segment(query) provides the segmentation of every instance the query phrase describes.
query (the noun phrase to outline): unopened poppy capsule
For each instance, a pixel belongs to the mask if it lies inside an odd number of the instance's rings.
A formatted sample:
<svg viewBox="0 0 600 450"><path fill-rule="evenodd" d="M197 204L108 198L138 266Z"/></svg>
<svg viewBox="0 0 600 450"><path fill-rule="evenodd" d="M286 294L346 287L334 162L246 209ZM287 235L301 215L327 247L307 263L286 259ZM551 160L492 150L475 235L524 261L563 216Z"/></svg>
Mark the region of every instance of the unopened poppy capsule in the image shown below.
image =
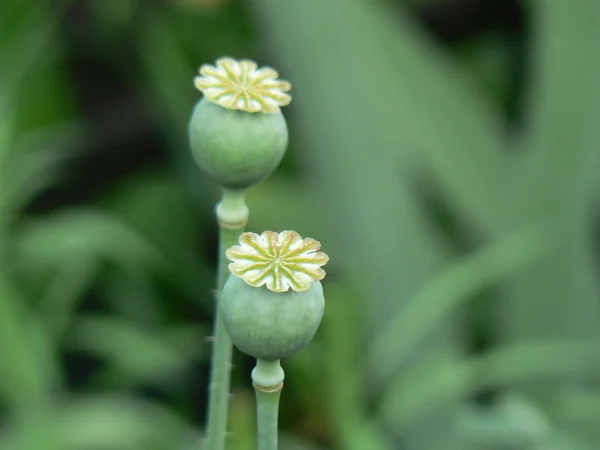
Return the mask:
<svg viewBox="0 0 600 450"><path fill-rule="evenodd" d="M224 323L234 345L243 352L258 359L275 360L291 356L308 344L317 330L324 312L324 296L320 280L324 278L326 272L320 267L328 262L328 256L320 250L320 243L310 238L303 239L294 231L284 231L280 233L266 231L260 235L253 233L243 233L239 239L239 244L228 249L227 256L233 262L228 266L232 272L223 290L219 303Z"/></svg>
<svg viewBox="0 0 600 450"><path fill-rule="evenodd" d="M291 96L287 93L292 87L287 81L278 80L278 73L270 67L259 68L255 62L248 60L237 61L231 58L222 58L216 61L216 66L203 65L194 81L196 87L205 95L195 106L189 124L189 134L192 153L198 165L225 188L236 189L244 189L268 177L276 168L286 152L288 141L288 131L286 121L279 107L290 104Z"/></svg>

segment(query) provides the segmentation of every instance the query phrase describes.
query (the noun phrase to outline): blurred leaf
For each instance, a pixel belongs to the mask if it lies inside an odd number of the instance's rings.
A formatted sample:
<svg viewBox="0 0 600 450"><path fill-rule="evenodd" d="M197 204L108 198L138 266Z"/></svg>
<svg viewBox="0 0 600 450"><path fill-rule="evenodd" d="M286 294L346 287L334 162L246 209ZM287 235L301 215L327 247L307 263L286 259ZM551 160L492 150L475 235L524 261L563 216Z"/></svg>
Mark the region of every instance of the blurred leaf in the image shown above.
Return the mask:
<svg viewBox="0 0 600 450"><path fill-rule="evenodd" d="M96 449L103 450L180 450L192 448L191 444L200 442L200 434L170 411L151 403L127 398L115 398L108 396L92 398L82 398L65 406L57 414L58 436L62 444L61 449L68 450Z"/></svg>
<svg viewBox="0 0 600 450"><path fill-rule="evenodd" d="M213 303L209 292L213 288L215 271L202 257L199 239L207 233L207 221L212 220L212 212L201 214L188 191L184 189L179 180L170 174L160 171L132 176L126 182L119 185L105 198L105 203L117 216L140 232L157 247L166 259L166 272L163 281L187 297L194 300L196 304L212 311Z"/></svg>
<svg viewBox="0 0 600 450"><path fill-rule="evenodd" d="M593 386L569 386L568 388L562 387L556 394L556 400L554 404L553 412L556 412L557 417L556 421L562 424L563 428L568 430L573 434L577 436L584 436L592 442L600 442L600 431L597 426L600 420L600 395L597 389Z"/></svg>
<svg viewBox="0 0 600 450"><path fill-rule="evenodd" d="M49 450L62 450L59 445L56 431L53 420L52 410L46 406L42 407L36 405L35 409L27 411L27 413L19 415L3 427L0 437L0 450L32 450L42 448Z"/></svg>
<svg viewBox="0 0 600 450"><path fill-rule="evenodd" d="M216 185L194 164L189 147L187 133L187 124L194 104L199 98L199 92L193 87L192 79L196 72L196 67L185 58L172 30L162 13L149 9L149 18L146 22L140 37L140 49L144 71L147 76L145 89L150 89L153 95L147 97L156 99L156 104L152 105L157 118L157 123L161 124L170 147L177 150L171 155L176 166L199 204L208 208L214 200L215 195L206 195L211 192L217 193Z"/></svg>
<svg viewBox="0 0 600 450"><path fill-rule="evenodd" d="M25 206L38 194L58 179L59 175L57 170L59 162L65 157L51 150L26 153L13 153L18 158L0 161L0 210L5 227L12 217L13 221Z"/></svg>
<svg viewBox="0 0 600 450"><path fill-rule="evenodd" d="M142 381L154 381L163 377L188 369L193 361L208 354L202 342L209 331L205 328L186 328L185 334L181 334L181 329L175 340L169 342L163 338L164 331L152 330L146 330L133 323L110 317L88 316L81 317L76 320L69 336L68 346L73 349L105 358L110 365L129 378ZM172 345L177 344L182 347Z"/></svg>
<svg viewBox="0 0 600 450"><path fill-rule="evenodd" d="M391 379L419 340L424 338L444 317L483 290L514 274L533 262L547 256L556 244L554 229L546 224L541 224L517 232L464 257L450 265L425 285L424 289L381 328L371 344L368 352L367 367L371 369L369 373L370 385L380 386Z"/></svg>
<svg viewBox="0 0 600 450"><path fill-rule="evenodd" d="M54 267L64 264L65 260L75 261L91 257L118 265L122 270L136 272L164 267L164 258L148 240L116 218L98 211L82 209L71 209L73 210L59 212L44 218L32 219L19 230L17 241L20 257L29 264L38 264Z"/></svg>
<svg viewBox="0 0 600 450"><path fill-rule="evenodd" d="M425 362L414 368L411 373L397 378L383 397L379 410L382 418L390 428L400 435L417 422L445 404L459 398L463 398L481 390L502 387L511 387L520 384L562 379L584 379L600 375L600 344L595 342L556 340L545 340L538 342L529 342L505 346L488 352L482 355L463 358L448 358Z"/></svg>
<svg viewBox="0 0 600 450"><path fill-rule="evenodd" d="M248 190L246 199L250 209L249 229L258 230L272 229L277 231L292 229L297 231L303 236L322 236L325 225L319 221L315 220L317 206L313 199L319 194L312 191L310 186L304 186L301 180L290 180L282 176L275 175Z"/></svg>
<svg viewBox="0 0 600 450"><path fill-rule="evenodd" d="M489 407L472 407L465 410L457 420L459 432L469 444L469 448L496 450L506 449L541 450L546 448L555 439L555 433L548 418L534 405L523 398L507 396Z"/></svg>
<svg viewBox="0 0 600 450"><path fill-rule="evenodd" d="M512 74L514 70L515 52L515 47L521 43L516 41L512 33L500 32L493 30L481 33L463 42L458 43L458 55L480 80L482 85L495 98L497 103L506 109L511 107L510 103L513 95Z"/></svg>
<svg viewBox="0 0 600 450"><path fill-rule="evenodd" d="M352 0L340 5L318 1L282 2L272 0L254 3L269 37L269 45L277 50L282 69L287 69L296 93L294 104L314 154L336 162L334 167L321 163L318 168L330 176L358 178L367 176L372 183L375 174L391 182L399 177L399 167L409 155L421 154L455 204L487 229L496 229L510 211L502 196L509 167L503 153L502 125L496 113L458 65L447 57L416 25L402 8L391 9L383 2ZM346 158L357 158L357 154L363 154L363 165L351 175L342 169ZM382 197L379 202L390 206L394 203ZM387 196L386 190L380 190L379 196ZM396 169L396 176L390 170Z"/></svg>
<svg viewBox="0 0 600 450"><path fill-rule="evenodd" d="M0 61L10 61L12 64L3 64L6 70L0 76L0 117L10 115L9 111L16 109L19 105L16 101L18 95L22 93L22 88L30 79L30 75L34 73L33 69L39 66L53 52L48 50L48 43L57 43L53 39L62 16L72 4L72 0L66 0L57 8L50 8L44 1L28 2L27 17L20 23L12 36L8 39L8 43L4 48L0 48ZM61 90L54 89L44 92L46 99ZM53 101L53 108L62 103ZM37 107L44 107L43 103ZM52 79L47 77L46 82Z"/></svg>
<svg viewBox="0 0 600 450"><path fill-rule="evenodd" d="M12 164L16 166L27 166L26 162L32 159L31 153L37 154L50 153L63 158L72 155L75 145L81 143L84 136L84 128L82 123L72 120L28 130L27 133L17 136L12 122L16 118L11 114L2 125L2 131L0 135L0 166L4 164ZM47 155L39 155L40 159Z"/></svg>
<svg viewBox="0 0 600 450"><path fill-rule="evenodd" d="M107 305L112 313L126 320L133 320L141 326L150 329L163 326L168 319L170 307L170 302L164 298L165 294L156 285L155 277L148 273L128 274L117 272L110 272L103 275L102 284L99 288L99 298L103 304Z"/></svg>
<svg viewBox="0 0 600 450"><path fill-rule="evenodd" d="M596 20L600 15L600 3L594 0L581 0L570 6L559 0L533 2L533 78L531 83L528 128L523 144L527 151L524 168L528 183L535 185L542 183L544 189L533 191L534 197L548 198L539 206L545 208L561 190L572 192L580 183L576 176L584 168L587 155L599 153L600 135L598 130L600 107L600 86L595 75L600 69L600 55L595 51L600 43L600 30ZM561 195L557 200L564 199Z"/></svg>
<svg viewBox="0 0 600 450"><path fill-rule="evenodd" d="M120 217L162 247L185 246L197 240L199 235L206 233L207 226L203 219L204 212L199 210L194 203L192 195L182 186L180 181L170 173L162 170L149 172L145 171L128 177L124 182L120 183L105 196L104 203ZM211 217L213 214L204 214Z"/></svg>
<svg viewBox="0 0 600 450"><path fill-rule="evenodd" d="M324 448L314 443L308 442L308 441L290 433L281 432L279 437L280 443L280 448L283 450L324 450Z"/></svg>
<svg viewBox="0 0 600 450"><path fill-rule="evenodd" d="M513 207L523 222L543 216L552 217L562 224L557 233L563 243L549 259L541 261L525 271L508 286L503 313L503 336L507 342L517 342L524 339L559 338L597 339L599 335L600 305L600 285L598 281L598 264L593 234L592 213L598 190L597 164L600 160L600 87L596 74L600 69L600 27L596 26L600 13L600 3L594 0L583 0L570 4L556 0L532 2L533 46L527 127L521 143L523 151L519 166L522 182ZM546 403L547 410L553 417L560 414L553 405L557 392L571 384L568 379L551 386L530 386L527 393Z"/></svg>
<svg viewBox="0 0 600 450"><path fill-rule="evenodd" d="M207 336L209 336L212 328L209 325L192 322L190 323L172 325L164 329L161 334L161 338L169 347L174 348L189 359L193 361L202 361L209 355L209 346L205 345Z"/></svg>
<svg viewBox="0 0 600 450"><path fill-rule="evenodd" d="M89 8L94 17L94 25L102 30L102 37L110 39L112 34L112 37L115 41L123 37L123 32L130 29L130 24L135 18L136 11L140 2L137 0L124 0L116 2L107 2L100 0L92 0L88 2ZM117 42L110 42L111 45Z"/></svg>
<svg viewBox="0 0 600 450"><path fill-rule="evenodd" d="M46 397L57 382L58 372L53 360L54 354L43 334L42 329L26 308L24 301L17 289L6 277L0 269L0 357L2 361L0 368L0 393L11 406L15 406L19 409L34 408L38 407L46 402Z"/></svg>
<svg viewBox="0 0 600 450"><path fill-rule="evenodd" d="M75 314L78 302L82 300L83 295L97 275L98 264L95 260L82 258L74 261L66 261L63 266L57 267L42 294L37 305L36 312L47 328L52 338L57 342L61 342Z"/></svg>
<svg viewBox="0 0 600 450"><path fill-rule="evenodd" d="M596 50L600 42L600 29L594 19L600 15L600 4L594 0L583 0L574 5L568 5L558 0L534 3L534 67L535 83L532 87L528 133L522 143L527 153L522 165L527 186L532 186L515 206L522 208L527 217L543 214L558 214L565 220L565 230L561 232L570 237L569 245L548 264L540 267L518 286L509 310L511 327L510 334L528 337L589 335L598 329L597 322L600 318L600 309L597 300L600 295L594 258L590 253L590 239L587 234L590 204L590 188L597 192L597 175L594 162L600 161L600 86L594 74L600 70L600 56ZM555 313L540 320L540 312L549 310Z"/></svg>
<svg viewBox="0 0 600 450"><path fill-rule="evenodd" d="M3 117L0 110L0 116L3 119L0 124L0 161L6 159L12 149L10 144L14 138L14 117L7 115Z"/></svg>
<svg viewBox="0 0 600 450"><path fill-rule="evenodd" d="M9 119L0 130L0 229L7 234L9 228L34 198L45 190L61 177L64 162L72 154L72 146L75 141L81 138L81 129L79 124L67 123L45 127L27 133L17 139L14 135L14 130Z"/></svg>
<svg viewBox="0 0 600 450"><path fill-rule="evenodd" d="M390 449L394 448L383 435L376 422L369 416L364 403L365 399L361 391L362 377L366 367L361 361L360 352L362 333L360 319L360 305L355 292L331 283L326 287L327 307L323 324L325 344L322 360L325 366L327 380L323 391L324 401L332 417L336 447L347 450L372 449Z"/></svg>

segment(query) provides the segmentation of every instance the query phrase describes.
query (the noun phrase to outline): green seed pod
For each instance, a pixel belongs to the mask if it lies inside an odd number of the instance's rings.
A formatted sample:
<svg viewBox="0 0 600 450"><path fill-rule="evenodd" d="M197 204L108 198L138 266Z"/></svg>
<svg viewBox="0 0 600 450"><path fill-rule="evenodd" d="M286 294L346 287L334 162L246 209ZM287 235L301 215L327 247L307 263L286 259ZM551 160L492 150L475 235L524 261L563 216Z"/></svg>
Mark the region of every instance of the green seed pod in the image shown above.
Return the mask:
<svg viewBox="0 0 600 450"><path fill-rule="evenodd" d="M244 60L239 62L229 58L218 59L216 66L205 65L200 68L200 76L195 78L195 86L204 93L204 98L196 103L189 124L189 132L190 144L195 161L201 168L223 186L230 189L244 189L265 179L275 170L285 153L288 142L288 129L280 108L291 101L291 97L284 92L292 88L288 82L277 79L279 73L268 67L258 69L255 62Z"/></svg>
<svg viewBox="0 0 600 450"><path fill-rule="evenodd" d="M273 360L288 357L296 353L308 344L317 330L322 318L324 309L324 297L321 282L312 283L308 290L301 292L290 290L286 292L273 292L264 287L254 288L235 275L231 275L224 288L220 303L221 311L224 323L234 345L243 352L255 358Z"/></svg>
<svg viewBox="0 0 600 450"><path fill-rule="evenodd" d="M321 266L327 263L329 257L319 250L320 244L311 238L303 239L295 231L285 231L281 233L266 231L260 236L254 233L243 233L239 239L240 245L236 245L227 250L227 257L233 261L229 266L232 273L225 284L219 303L224 324L235 346L245 353L258 359L271 360L292 356L310 342L320 324L324 310L324 296L320 280L326 275Z"/></svg>
<svg viewBox="0 0 600 450"><path fill-rule="evenodd" d="M201 168L223 186L232 189L243 189L253 185L268 177L278 166L286 151L288 140L288 132L286 122L281 112L272 114L249 113L231 110L218 106L203 98L195 106L189 125L190 144L195 161Z"/></svg>

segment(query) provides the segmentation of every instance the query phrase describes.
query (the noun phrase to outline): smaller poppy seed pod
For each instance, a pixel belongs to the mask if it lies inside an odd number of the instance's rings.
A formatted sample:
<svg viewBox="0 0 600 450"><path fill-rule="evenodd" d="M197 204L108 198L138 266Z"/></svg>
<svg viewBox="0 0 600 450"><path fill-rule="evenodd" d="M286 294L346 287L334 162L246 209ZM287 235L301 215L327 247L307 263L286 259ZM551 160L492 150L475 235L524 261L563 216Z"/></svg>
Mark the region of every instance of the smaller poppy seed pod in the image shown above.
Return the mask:
<svg viewBox="0 0 600 450"><path fill-rule="evenodd" d="M280 107L289 104L291 97L285 91L292 89L289 83L278 79L278 72L268 67L258 68L257 64L247 60L237 61L230 58L222 58L217 61L216 66L205 65L200 68L200 75L195 78L195 86L205 95L195 106L189 124L189 137L193 156L198 166L226 188L233 189L244 189L265 179L275 170L286 152L288 141L288 128Z"/></svg>
<svg viewBox="0 0 600 450"><path fill-rule="evenodd" d="M227 257L234 262L228 266L232 273L226 283L219 300L223 322L234 345L243 352L258 359L275 360L291 356L308 344L318 329L324 312L324 295L320 281L326 275L321 266L327 263L328 256L319 250L320 244L311 238L303 239L295 231L284 231L280 233L266 231L260 235L253 233L242 233L238 244L227 250Z"/></svg>

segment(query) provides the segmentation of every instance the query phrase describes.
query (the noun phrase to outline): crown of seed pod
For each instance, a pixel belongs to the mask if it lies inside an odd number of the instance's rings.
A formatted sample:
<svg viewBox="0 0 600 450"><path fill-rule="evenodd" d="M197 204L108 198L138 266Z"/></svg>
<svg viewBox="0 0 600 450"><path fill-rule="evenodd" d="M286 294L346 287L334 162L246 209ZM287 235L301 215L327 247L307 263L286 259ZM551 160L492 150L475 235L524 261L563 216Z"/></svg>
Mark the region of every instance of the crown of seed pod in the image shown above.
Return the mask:
<svg viewBox="0 0 600 450"><path fill-rule="evenodd" d="M216 61L216 65L203 65L194 81L195 85L204 95L194 108L189 125L190 142L193 155L198 165L224 187L232 189L244 189L268 177L275 169L285 154L288 142L288 129L280 108L290 103L292 97L287 93L292 87L287 81L279 80L277 71L269 67L258 68L255 62L248 60L237 61L231 58L222 58Z"/></svg>
<svg viewBox="0 0 600 450"><path fill-rule="evenodd" d="M320 282L326 274L321 267L328 262L328 256L320 250L320 243L310 238L303 239L296 231L284 231L280 233L265 231L260 235L248 232L241 234L238 244L227 250L226 255L232 262L229 266L231 273L224 288L219 302L224 323L234 345L245 353L256 358L270 360L279 359L293 355L307 345L314 335L321 321L324 309L323 289Z"/></svg>

